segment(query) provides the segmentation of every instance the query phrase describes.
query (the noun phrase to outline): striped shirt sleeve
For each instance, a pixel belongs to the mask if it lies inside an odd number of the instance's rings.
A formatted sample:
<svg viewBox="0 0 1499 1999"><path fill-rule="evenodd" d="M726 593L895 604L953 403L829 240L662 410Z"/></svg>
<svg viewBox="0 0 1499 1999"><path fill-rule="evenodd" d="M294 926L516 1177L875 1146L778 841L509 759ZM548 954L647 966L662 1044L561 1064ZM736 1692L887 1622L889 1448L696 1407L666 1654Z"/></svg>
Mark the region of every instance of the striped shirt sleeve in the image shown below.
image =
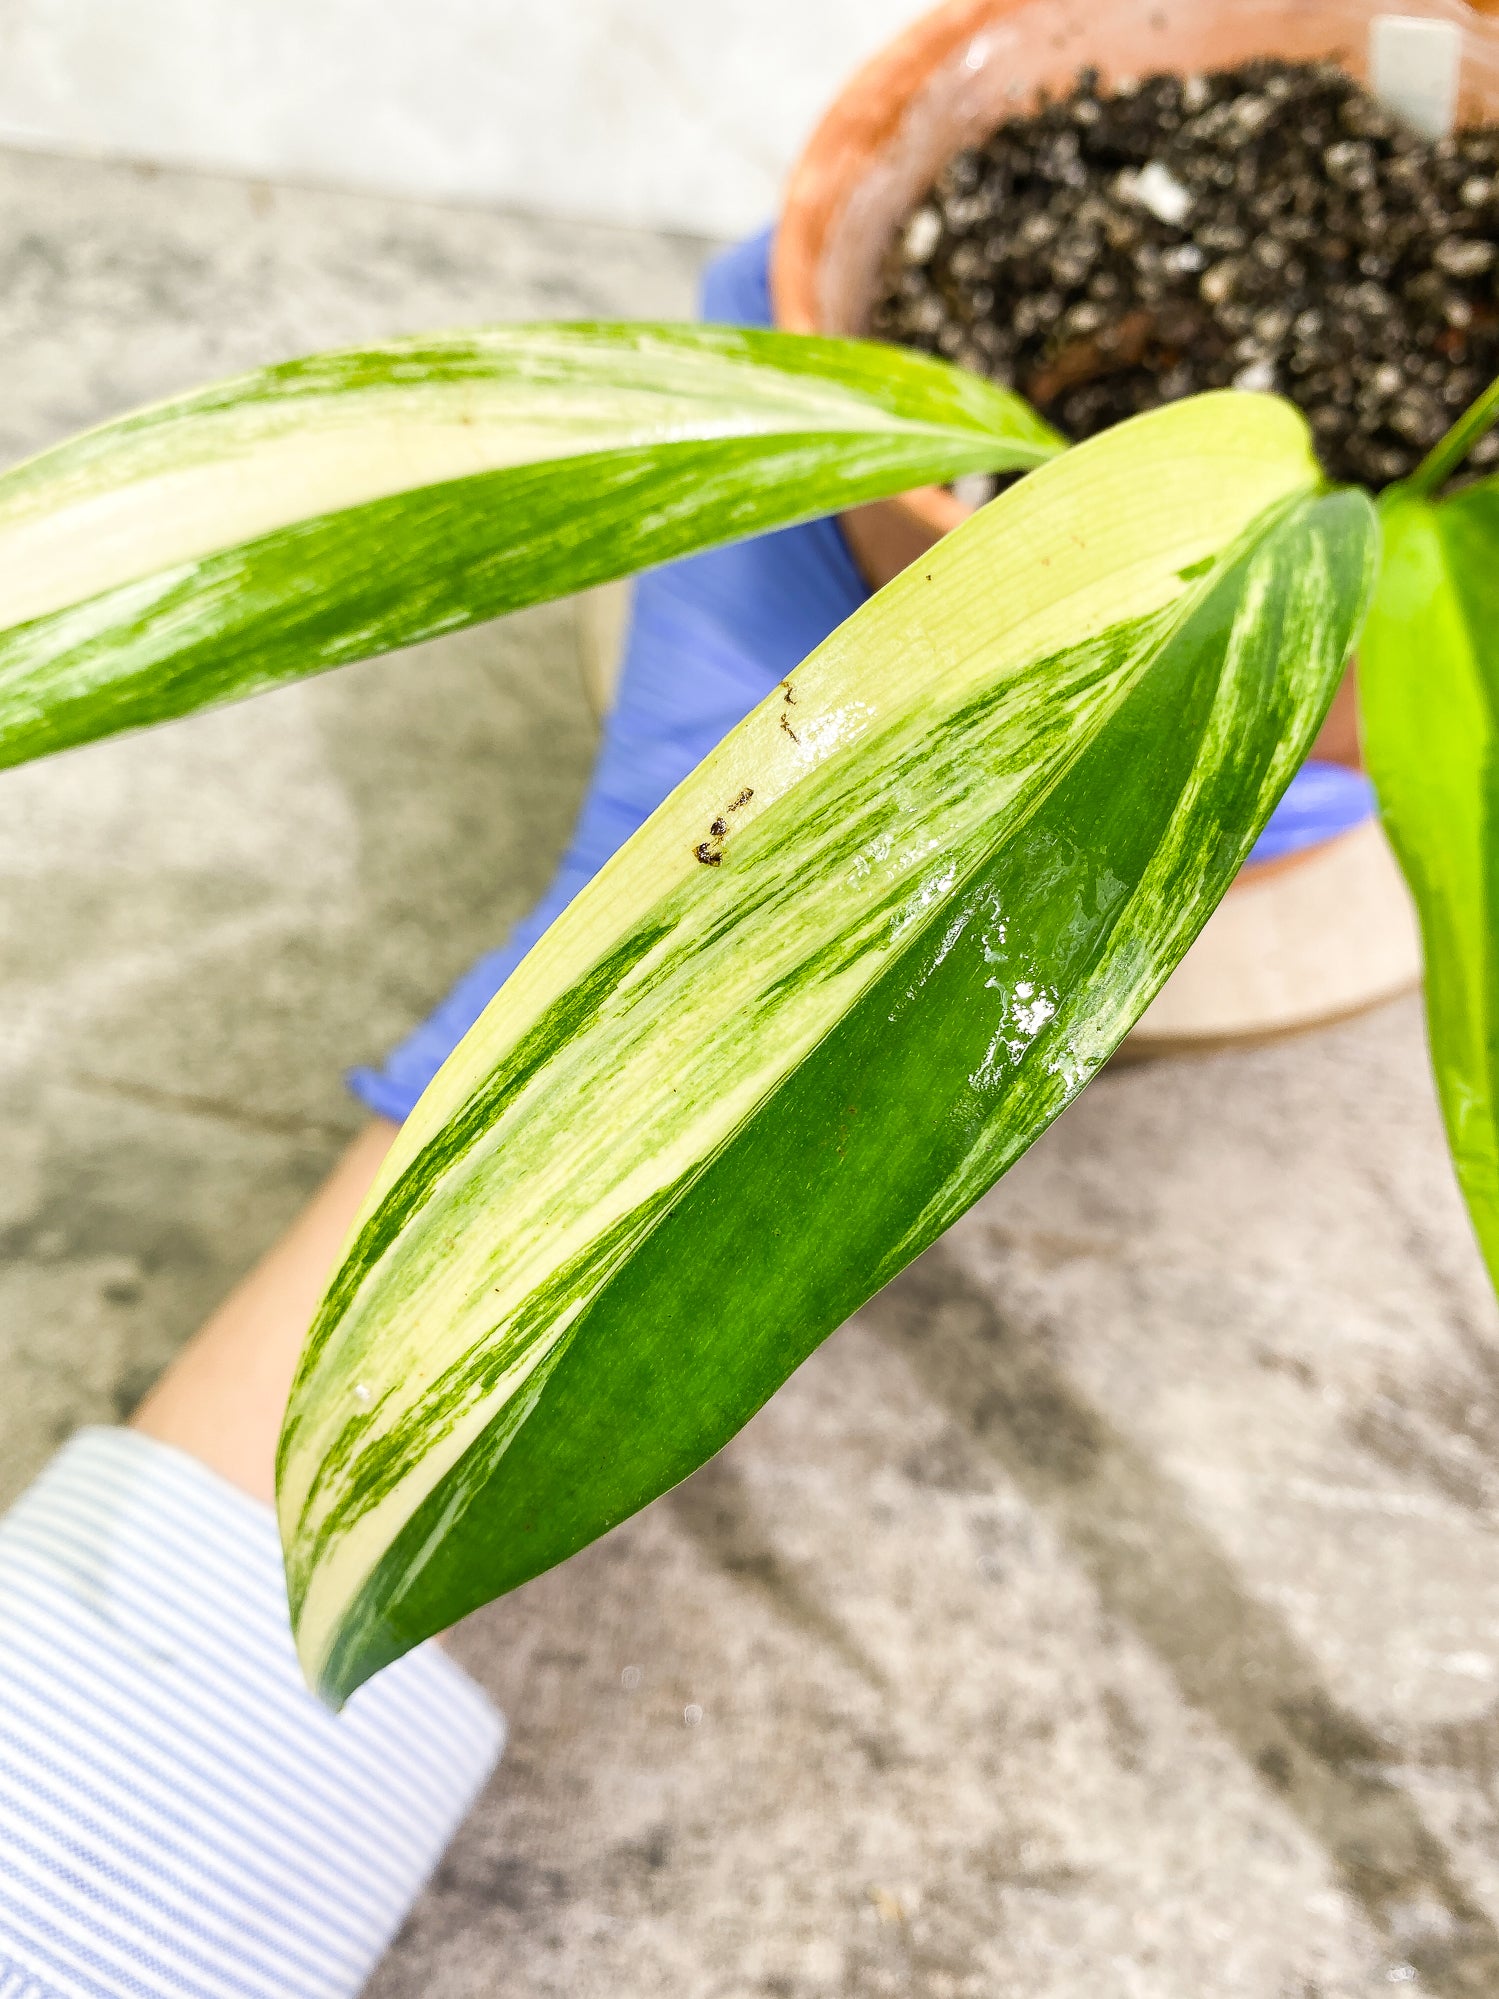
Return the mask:
<svg viewBox="0 0 1499 1999"><path fill-rule="evenodd" d="M130 1430L82 1431L0 1523L0 1999L346 1999L360 1990L498 1758L502 1721L472 1681L431 1645L388 1668L334 1717L305 1690L292 1647L278 1543L271 1513L189 1457Z"/></svg>

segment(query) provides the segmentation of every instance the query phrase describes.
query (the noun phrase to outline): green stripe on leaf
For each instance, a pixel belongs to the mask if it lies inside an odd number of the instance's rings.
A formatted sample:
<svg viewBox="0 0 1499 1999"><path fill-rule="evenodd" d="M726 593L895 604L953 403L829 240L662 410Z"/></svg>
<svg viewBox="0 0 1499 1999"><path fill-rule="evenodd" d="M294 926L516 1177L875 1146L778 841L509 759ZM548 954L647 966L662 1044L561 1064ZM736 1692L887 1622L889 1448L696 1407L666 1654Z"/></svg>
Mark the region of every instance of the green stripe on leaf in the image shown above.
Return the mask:
<svg viewBox="0 0 1499 1999"><path fill-rule="evenodd" d="M1384 820L1419 912L1426 965L1426 1002L1431 1055L1456 1170L1492 1280L1499 1284L1499 804L1499 480L1490 479L1437 504L1405 488L1391 489L1380 506L1386 546L1383 573L1360 656L1360 698L1365 751Z"/></svg>
<svg viewBox="0 0 1499 1999"><path fill-rule="evenodd" d="M162 720L609 580L696 550L964 472L1029 467L1057 454L1062 443L1020 399L942 363L862 343L715 328L632 325L516 327L294 362L128 417L30 461L0 478L0 766Z"/></svg>
<svg viewBox="0 0 1499 1999"><path fill-rule="evenodd" d="M446 1066L401 1135L314 1331L282 1434L280 1501L292 1603L308 1674L335 1700L429 1632L576 1549L693 1469L734 1431L822 1338L983 1191L1085 1085L1157 991L1227 887L1312 739L1358 626L1376 559L1373 511L1361 494L1326 495L1300 418L1272 398L1217 395L1177 405L1099 437L1005 494L845 624L681 786L536 947Z"/></svg>

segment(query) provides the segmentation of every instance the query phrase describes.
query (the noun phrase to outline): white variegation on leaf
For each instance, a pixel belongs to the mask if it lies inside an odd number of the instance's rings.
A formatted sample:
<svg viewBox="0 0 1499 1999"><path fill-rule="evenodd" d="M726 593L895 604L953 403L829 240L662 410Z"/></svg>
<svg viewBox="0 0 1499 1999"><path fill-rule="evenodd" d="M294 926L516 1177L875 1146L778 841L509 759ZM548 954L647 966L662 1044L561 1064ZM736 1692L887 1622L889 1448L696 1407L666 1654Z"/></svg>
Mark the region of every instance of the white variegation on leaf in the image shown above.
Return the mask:
<svg viewBox="0 0 1499 1999"><path fill-rule="evenodd" d="M1305 752L1355 632L1375 560L1373 514L1361 496L1326 497L1303 421L1275 399L1218 394L1169 408L1093 440L999 498L846 623L680 787L532 951L436 1080L398 1138L309 1341L283 1435L279 1492L292 1604L308 1678L335 1699L424 1634L590 1538L707 1456L832 1325L972 1201L1096 1072L1192 941ZM831 1158L845 1115L865 1143L885 1118L891 1162L931 1123L930 1171L915 1145L898 1206L861 1241L849 1214L884 1197L870 1180L787 1198L785 1226L764 1227L768 1144L804 1131L807 1160ZM724 1342L678 1264L631 1292L693 1201L706 1202L700 1255L768 1315L767 1330ZM979 952L962 1004L940 996L949 958ZM915 1058L918 1095L879 1107L879 1084ZM1146 800L1147 849L1108 784ZM715 1253L707 1234L738 1212L746 1233ZM1152 707L1152 688L1180 685L1181 714Z"/></svg>
<svg viewBox="0 0 1499 1999"><path fill-rule="evenodd" d="M142 411L58 447L0 477L0 765L183 712L597 583L679 554L925 482L1043 462L1063 443L1019 398L939 362L859 343L703 326L580 324L503 327L302 359Z"/></svg>

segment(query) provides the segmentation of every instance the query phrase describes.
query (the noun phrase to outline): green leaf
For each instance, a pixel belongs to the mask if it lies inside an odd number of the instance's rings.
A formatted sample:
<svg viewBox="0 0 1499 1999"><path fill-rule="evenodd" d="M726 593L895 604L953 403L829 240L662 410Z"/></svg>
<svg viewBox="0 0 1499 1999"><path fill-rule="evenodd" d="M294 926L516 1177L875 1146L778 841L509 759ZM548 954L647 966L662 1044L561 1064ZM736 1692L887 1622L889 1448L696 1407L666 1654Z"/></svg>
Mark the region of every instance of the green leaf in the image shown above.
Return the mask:
<svg viewBox="0 0 1499 1999"><path fill-rule="evenodd" d="M936 360L868 343L708 327L632 324L515 326L298 360L136 414L70 442L0 477L0 767L237 696L612 579L684 553L964 472L1033 466L1062 450L1062 442L1019 398Z"/></svg>
<svg viewBox="0 0 1499 1999"><path fill-rule="evenodd" d="M1499 421L1499 378L1495 378L1463 413L1423 461L1405 485L1407 493L1417 498L1432 499L1445 483L1459 472L1476 446Z"/></svg>
<svg viewBox="0 0 1499 1999"><path fill-rule="evenodd" d="M1365 752L1385 823L1417 905L1423 936L1430 1049L1455 1166L1491 1278L1499 1282L1499 918L1499 483L1489 479L1437 505L1407 490L1391 489L1381 504L1386 550L1381 580L1360 653L1360 696Z"/></svg>
<svg viewBox="0 0 1499 1999"><path fill-rule="evenodd" d="M689 1473L729 1437L822 1339L982 1193L1086 1084L1148 1004L1228 886L1314 735L1361 617L1378 540L1365 496L1325 493L1301 418L1271 397L1220 394L1174 405L1094 439L1005 493L847 622L675 792L525 959L403 1128L310 1335L282 1437L279 1491L291 1600L308 1677L335 1701L421 1637L558 1561Z"/></svg>

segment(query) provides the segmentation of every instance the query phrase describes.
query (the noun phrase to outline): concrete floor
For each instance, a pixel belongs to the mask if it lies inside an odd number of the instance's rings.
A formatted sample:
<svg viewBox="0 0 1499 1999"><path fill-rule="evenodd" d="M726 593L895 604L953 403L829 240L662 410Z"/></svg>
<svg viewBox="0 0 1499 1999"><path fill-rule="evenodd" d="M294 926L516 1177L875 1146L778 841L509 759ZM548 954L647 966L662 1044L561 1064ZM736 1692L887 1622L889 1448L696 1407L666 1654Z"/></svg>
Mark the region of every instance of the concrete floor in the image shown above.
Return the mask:
<svg viewBox="0 0 1499 1999"><path fill-rule="evenodd" d="M510 1713L511 1751L371 1991L374 1999L1114 1999L1335 1999L1499 1992L1499 1327L1446 1168L1412 1002L1255 1054L1109 1073L955 1233L831 1341L713 1466L602 1544L467 1624L456 1649ZM74 1424L123 1413L205 1308L289 1218L357 1120L339 1071L378 1052L540 889L576 803L592 743L566 606L0 780L0 1237L0 1498L13 1493ZM226 368L332 341L487 315L685 311L700 248L676 241L16 156L0 160L0 456Z"/></svg>

